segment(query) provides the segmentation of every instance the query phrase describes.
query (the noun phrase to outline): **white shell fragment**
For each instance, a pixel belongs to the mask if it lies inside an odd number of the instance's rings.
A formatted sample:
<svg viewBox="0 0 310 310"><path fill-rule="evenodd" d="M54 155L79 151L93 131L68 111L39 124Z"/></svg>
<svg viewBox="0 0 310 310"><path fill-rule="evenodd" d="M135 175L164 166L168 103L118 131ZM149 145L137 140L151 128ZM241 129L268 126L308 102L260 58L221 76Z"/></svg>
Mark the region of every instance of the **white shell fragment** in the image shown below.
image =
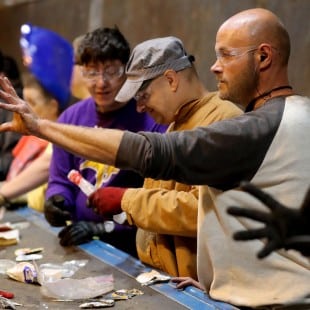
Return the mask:
<svg viewBox="0 0 310 310"><path fill-rule="evenodd" d="M171 278L170 276L164 275L155 270L150 270L152 271L143 273L136 277L136 280L144 286L162 282L168 282Z"/></svg>

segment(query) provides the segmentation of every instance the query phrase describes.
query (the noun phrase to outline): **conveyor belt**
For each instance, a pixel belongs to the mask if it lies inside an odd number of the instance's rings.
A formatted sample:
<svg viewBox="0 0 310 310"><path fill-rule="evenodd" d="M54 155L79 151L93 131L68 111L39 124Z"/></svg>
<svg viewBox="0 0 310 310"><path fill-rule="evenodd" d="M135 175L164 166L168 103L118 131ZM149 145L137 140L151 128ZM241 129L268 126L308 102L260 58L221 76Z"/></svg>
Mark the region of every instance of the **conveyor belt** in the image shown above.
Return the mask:
<svg viewBox="0 0 310 310"><path fill-rule="evenodd" d="M106 243L96 240L90 242L77 247L84 252L102 262L116 269L130 278L134 278L141 273L152 269L143 264L138 260ZM175 303L176 308L178 308L177 304L181 305L188 309L225 310L232 310L237 308L225 303L214 301L201 291L193 287L189 287L182 291L175 289L175 285L169 282L170 283L165 283L155 284L147 287L163 295ZM15 211L14 212L26 220L31 222L48 232L55 235L59 232L59 228L51 227L46 221L43 215L29 208L22 208ZM137 281L136 287L140 287ZM170 304L169 309L174 309L171 306ZM144 309L142 308L138 307L135 309Z"/></svg>

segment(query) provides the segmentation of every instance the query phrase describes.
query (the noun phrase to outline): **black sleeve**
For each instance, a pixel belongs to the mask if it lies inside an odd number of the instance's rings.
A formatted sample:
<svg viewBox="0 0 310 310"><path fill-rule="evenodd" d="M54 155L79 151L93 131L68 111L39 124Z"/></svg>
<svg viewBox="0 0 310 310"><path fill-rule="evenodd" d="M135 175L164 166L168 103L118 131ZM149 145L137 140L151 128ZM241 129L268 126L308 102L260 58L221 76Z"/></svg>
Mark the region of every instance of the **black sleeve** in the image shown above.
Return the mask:
<svg viewBox="0 0 310 310"><path fill-rule="evenodd" d="M4 181L8 172L9 168L13 158L11 153L2 153L1 151L0 162L0 181Z"/></svg>
<svg viewBox="0 0 310 310"><path fill-rule="evenodd" d="M247 113L236 118L215 123L207 127L200 127L193 130L158 134L144 132L137 135L126 132L120 146L116 161L116 165L122 168L133 169L145 177L149 177L166 180L173 179L183 183L199 185L207 185L224 190L235 187L243 180L251 180L261 164L276 133L282 117L284 106L284 100L279 100L256 111Z"/></svg>
<svg viewBox="0 0 310 310"><path fill-rule="evenodd" d="M1 132L0 135L0 181L4 181L9 170L11 163L13 159L12 151L15 146L19 140L21 136L21 135L14 132ZM12 119L12 115L6 111L2 110L4 111L1 111L1 123L3 123L11 120Z"/></svg>

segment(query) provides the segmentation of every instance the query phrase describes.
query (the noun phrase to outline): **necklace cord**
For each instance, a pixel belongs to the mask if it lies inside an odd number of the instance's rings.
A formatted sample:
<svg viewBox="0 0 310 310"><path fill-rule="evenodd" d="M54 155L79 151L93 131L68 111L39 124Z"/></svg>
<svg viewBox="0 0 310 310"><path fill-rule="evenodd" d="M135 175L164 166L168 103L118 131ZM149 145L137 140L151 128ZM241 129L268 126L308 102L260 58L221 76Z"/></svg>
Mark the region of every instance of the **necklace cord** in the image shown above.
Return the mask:
<svg viewBox="0 0 310 310"><path fill-rule="evenodd" d="M252 100L251 101L247 106L245 112L248 112L253 110L257 101L258 100L264 97L270 96L272 92L284 89L291 89L292 91L292 87L289 85L283 85L285 86L280 86L272 89L256 97ZM266 97L265 101L267 99Z"/></svg>

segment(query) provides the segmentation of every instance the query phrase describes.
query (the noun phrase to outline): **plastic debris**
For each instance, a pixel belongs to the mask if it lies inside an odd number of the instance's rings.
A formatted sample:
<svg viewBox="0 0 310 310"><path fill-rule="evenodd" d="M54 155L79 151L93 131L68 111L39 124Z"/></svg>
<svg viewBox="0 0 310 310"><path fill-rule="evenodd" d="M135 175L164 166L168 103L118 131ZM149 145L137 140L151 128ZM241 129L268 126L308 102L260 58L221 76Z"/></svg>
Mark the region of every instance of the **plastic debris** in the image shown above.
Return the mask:
<svg viewBox="0 0 310 310"><path fill-rule="evenodd" d="M121 289L113 292L107 296L105 297L115 300L126 300L138 295L143 295L144 293L144 292L138 289Z"/></svg>
<svg viewBox="0 0 310 310"><path fill-rule="evenodd" d="M107 293L114 289L114 279L112 275L102 275L102 276L83 278L85 279L73 279L67 278L58 280L51 282L41 282L41 293L45 296L53 298L64 299L73 299L71 300L94 298Z"/></svg>
<svg viewBox="0 0 310 310"><path fill-rule="evenodd" d="M69 172L67 176L69 180L80 188L80 189L87 197L91 195L96 189L96 187L83 177L79 171L73 169ZM126 212L122 212L119 214L113 215L113 220L118 223L120 224L124 224L127 219L127 217ZM114 231L114 226L113 229ZM106 231L109 232L111 231Z"/></svg>
<svg viewBox="0 0 310 310"><path fill-rule="evenodd" d="M32 261L42 259L43 257L43 255L41 254L29 254L27 255L21 255L17 256L15 260L18 262L28 261Z"/></svg>
<svg viewBox="0 0 310 310"><path fill-rule="evenodd" d="M0 296L5 298L10 299L14 298L14 293L8 291L0 290Z"/></svg>
<svg viewBox="0 0 310 310"><path fill-rule="evenodd" d="M0 246L5 246L17 244L19 241L19 230L14 228L12 224L9 222L5 222L7 223L0 223Z"/></svg>
<svg viewBox="0 0 310 310"><path fill-rule="evenodd" d="M13 245L17 244L19 241L19 230L15 229L11 229L13 230L9 230L0 232L0 246L4 246Z"/></svg>
<svg viewBox="0 0 310 310"><path fill-rule="evenodd" d="M14 267L16 264L17 263L11 260L5 259L0 259L0 274L6 274L7 270L10 268Z"/></svg>
<svg viewBox="0 0 310 310"><path fill-rule="evenodd" d="M171 278L170 276L164 275L155 270L150 270L152 271L143 273L136 277L136 279L141 285L145 286L157 283L164 282L168 282Z"/></svg>
<svg viewBox="0 0 310 310"><path fill-rule="evenodd" d="M30 222L24 221L19 222L11 223L11 224L13 228L13 229L17 229L20 230L25 229L30 227Z"/></svg>
<svg viewBox="0 0 310 310"><path fill-rule="evenodd" d="M41 252L45 249L42 247L38 248L22 248L15 250L14 254L16 255L14 256L27 255L32 254L36 254Z"/></svg>
<svg viewBox="0 0 310 310"><path fill-rule="evenodd" d="M1 297L0 295L0 308L3 309L11 309L15 310L16 308L16 306L22 306L22 304L17 303L10 300L4 297Z"/></svg>
<svg viewBox="0 0 310 310"><path fill-rule="evenodd" d="M88 261L89 260L86 259L82 260L77 260L65 261L65 262L61 264L57 264L49 263L42 264L38 267L39 281L40 283L45 282L52 282L58 280L62 278L68 278L73 276L77 270L81 269L80 268L85 266L88 262Z"/></svg>
<svg viewBox="0 0 310 310"><path fill-rule="evenodd" d="M26 262L22 262L17 264L11 268L7 269L7 275L11 278L17 281L27 283L38 283L37 277L37 273L35 267L32 263Z"/></svg>
<svg viewBox="0 0 310 310"><path fill-rule="evenodd" d="M110 299L100 299L100 301L90 302L84 303L80 305L79 304L79 308L86 309L103 308L109 307L113 307L115 304L114 300Z"/></svg>

